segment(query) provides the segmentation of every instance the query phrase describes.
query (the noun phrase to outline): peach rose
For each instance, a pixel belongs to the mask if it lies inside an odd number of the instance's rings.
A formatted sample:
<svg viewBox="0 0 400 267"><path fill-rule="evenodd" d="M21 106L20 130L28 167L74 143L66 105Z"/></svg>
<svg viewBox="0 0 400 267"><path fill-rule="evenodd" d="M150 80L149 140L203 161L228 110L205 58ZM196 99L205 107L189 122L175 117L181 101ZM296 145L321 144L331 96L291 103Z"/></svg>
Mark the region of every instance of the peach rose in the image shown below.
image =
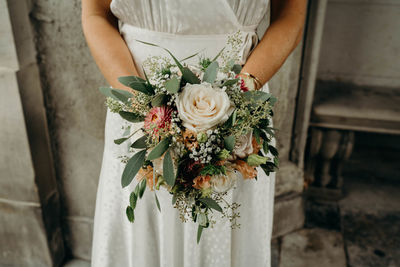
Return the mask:
<svg viewBox="0 0 400 267"><path fill-rule="evenodd" d="M210 181L211 177L208 175L199 175L201 176L197 176L193 181L193 187L200 190L203 189L209 188L211 185L210 186Z"/></svg>
<svg viewBox="0 0 400 267"><path fill-rule="evenodd" d="M235 160L233 166L236 169L241 173L244 179L252 179L256 177L257 176L257 172L256 168L249 165L246 162L242 160Z"/></svg>

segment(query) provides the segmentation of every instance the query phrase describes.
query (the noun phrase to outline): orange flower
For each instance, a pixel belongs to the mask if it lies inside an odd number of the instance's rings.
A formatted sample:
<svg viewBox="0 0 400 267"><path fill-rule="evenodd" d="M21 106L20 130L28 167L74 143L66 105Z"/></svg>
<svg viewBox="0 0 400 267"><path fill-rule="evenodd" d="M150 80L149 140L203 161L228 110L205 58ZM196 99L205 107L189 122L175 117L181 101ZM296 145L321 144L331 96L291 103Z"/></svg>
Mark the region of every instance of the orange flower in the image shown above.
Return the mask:
<svg viewBox="0 0 400 267"><path fill-rule="evenodd" d="M186 129L183 133L184 142L185 146L189 149L196 148L198 147L197 136L198 135L194 132L190 130Z"/></svg>
<svg viewBox="0 0 400 267"><path fill-rule="evenodd" d="M153 169L151 166L147 166L144 170L142 167L139 171L137 176L136 176L138 181L140 181L144 178L146 179L146 183L149 188L153 191L154 182L153 181ZM157 174L155 178L155 182L156 184L158 180L157 178Z"/></svg>
<svg viewBox="0 0 400 267"><path fill-rule="evenodd" d="M257 172L256 168L249 165L244 161L242 160L235 160L234 163L233 167L242 173L244 179L252 179L256 177L257 176Z"/></svg>
<svg viewBox="0 0 400 267"><path fill-rule="evenodd" d="M203 189L209 188L211 185L210 186L210 181L211 177L209 175L203 176L205 175L199 175L201 176L197 176L193 181L193 187L200 190Z"/></svg>
<svg viewBox="0 0 400 267"><path fill-rule="evenodd" d="M261 147L257 142L255 137L253 135L252 142L253 152L251 153L258 154L259 150L260 152ZM262 145L262 142L261 143Z"/></svg>

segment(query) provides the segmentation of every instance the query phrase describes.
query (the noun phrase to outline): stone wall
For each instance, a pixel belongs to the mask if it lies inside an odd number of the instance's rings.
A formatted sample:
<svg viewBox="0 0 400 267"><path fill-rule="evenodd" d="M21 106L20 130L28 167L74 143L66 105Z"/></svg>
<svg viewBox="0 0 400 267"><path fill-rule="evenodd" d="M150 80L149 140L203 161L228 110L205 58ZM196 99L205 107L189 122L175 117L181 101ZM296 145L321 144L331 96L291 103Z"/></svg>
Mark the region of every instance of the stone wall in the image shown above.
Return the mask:
<svg viewBox="0 0 400 267"><path fill-rule="evenodd" d="M97 88L106 84L94 62L85 43L81 28L79 0L62 1L56 0L33 0L31 20L36 32L36 43L47 112L57 175L63 206L62 218L67 246L73 257L89 260L90 254L95 197L103 148L103 136L105 109L102 96L98 92ZM275 236L284 234L302 226L304 222L301 193L303 185L302 172L297 165L289 161L289 154L301 57L301 47L300 45L270 83L271 90L279 99L275 111L274 126L279 129L278 136L278 145L281 155L281 168L277 176L275 215Z"/></svg>
<svg viewBox="0 0 400 267"><path fill-rule="evenodd" d="M318 75L318 79L363 85L391 87L400 87L400 61L395 59L400 58L400 51L399 47L400 39L400 2L396 0L329 0L327 10L322 43L320 61Z"/></svg>

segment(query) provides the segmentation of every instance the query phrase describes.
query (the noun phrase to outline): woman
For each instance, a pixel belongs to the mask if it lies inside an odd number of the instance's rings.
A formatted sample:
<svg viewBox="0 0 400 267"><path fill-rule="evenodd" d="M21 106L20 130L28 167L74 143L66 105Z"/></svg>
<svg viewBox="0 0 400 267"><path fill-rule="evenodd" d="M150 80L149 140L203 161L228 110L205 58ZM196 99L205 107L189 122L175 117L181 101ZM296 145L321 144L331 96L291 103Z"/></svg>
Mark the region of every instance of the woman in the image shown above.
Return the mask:
<svg viewBox="0 0 400 267"><path fill-rule="evenodd" d="M268 7L268 0L191 0L82 0L82 22L85 35L94 58L104 76L112 87L130 90L117 81L118 77L131 75L142 76L142 63L148 56L165 55L163 49L145 45L135 40L151 42L171 50L177 58L183 58L201 50L210 58L225 46L228 35L240 30L243 34L243 43L240 48L241 60L244 65L241 74L249 85L255 85L259 90L269 91L267 83L280 67L301 39L306 7L306 0L271 0L271 24L259 43L255 31ZM160 214L155 207L153 196L146 194L135 211L136 219L134 224L130 224L125 217L124 212L132 188L122 189L119 181L124 165L117 157L125 152L130 144L117 146L111 141L121 136L121 118L108 112L106 123L106 140L96 206L92 260L93 267L110 266L165 266L169 267L192 266L270 266L270 243L272 226L275 172L266 177L262 170L258 170L259 181L240 181L232 199L241 204L240 229L231 230L228 225L221 222L204 232L200 244L196 244L197 225L191 223L182 223L179 218L179 212L170 205L170 196L166 191L158 193L162 210Z"/></svg>

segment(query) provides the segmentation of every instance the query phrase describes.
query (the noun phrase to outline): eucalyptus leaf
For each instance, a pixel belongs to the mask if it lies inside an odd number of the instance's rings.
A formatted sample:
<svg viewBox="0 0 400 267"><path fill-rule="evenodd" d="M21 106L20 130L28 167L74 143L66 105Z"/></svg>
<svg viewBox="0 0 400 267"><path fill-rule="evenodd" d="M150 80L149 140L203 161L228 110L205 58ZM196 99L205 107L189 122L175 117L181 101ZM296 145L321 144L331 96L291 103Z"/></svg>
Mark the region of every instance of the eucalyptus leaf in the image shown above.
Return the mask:
<svg viewBox="0 0 400 267"><path fill-rule="evenodd" d="M212 84L215 80L217 76L219 66L217 61L213 61L207 68L204 73L203 80L205 82L211 83Z"/></svg>
<svg viewBox="0 0 400 267"><path fill-rule="evenodd" d="M158 210L161 212L160 204L156 193L155 195L155 199Z"/></svg>
<svg viewBox="0 0 400 267"><path fill-rule="evenodd" d="M131 192L130 197L130 206L134 209L135 209L137 201L137 194L136 196L135 192Z"/></svg>
<svg viewBox="0 0 400 267"><path fill-rule="evenodd" d="M208 207L218 211L221 212L222 212L222 208L221 207L214 199L210 198L200 198L199 201L203 203Z"/></svg>
<svg viewBox="0 0 400 267"><path fill-rule="evenodd" d="M226 68L227 70L231 70L235 64L235 60L233 59L231 59L231 60L227 62Z"/></svg>
<svg viewBox="0 0 400 267"><path fill-rule="evenodd" d="M269 151L268 146L269 146L267 141L265 140L264 139L263 146L263 150L266 156L268 152Z"/></svg>
<svg viewBox="0 0 400 267"><path fill-rule="evenodd" d="M123 138L115 139L114 142L115 144L119 145L123 143L124 142L129 139L129 137L125 137Z"/></svg>
<svg viewBox="0 0 400 267"><path fill-rule="evenodd" d="M134 96L130 92L123 90L116 89L112 89L111 92L111 94L115 96L118 100L124 103L128 103L129 99Z"/></svg>
<svg viewBox="0 0 400 267"><path fill-rule="evenodd" d="M170 143L170 138L164 138L158 143L156 147L154 147L152 151L149 154L147 158L147 160L151 161L160 157L161 157L168 148Z"/></svg>
<svg viewBox="0 0 400 267"><path fill-rule="evenodd" d="M199 225L200 225L204 227L206 226L208 221L207 218L206 214L203 213L199 213L198 216L198 221Z"/></svg>
<svg viewBox="0 0 400 267"><path fill-rule="evenodd" d="M129 87L135 90L143 93L147 95L153 95L154 93L154 89L153 91L151 86L150 86L145 82L138 82L134 81L129 84Z"/></svg>
<svg viewBox="0 0 400 267"><path fill-rule="evenodd" d="M125 111L120 111L119 114L122 118L130 122L131 122L135 123L144 121L145 117L143 115L136 113L129 112Z"/></svg>
<svg viewBox="0 0 400 267"><path fill-rule="evenodd" d="M139 82L143 83L147 82L143 79L139 77L135 76L123 76L118 78L118 81L122 84L129 87L129 84L133 82Z"/></svg>
<svg viewBox="0 0 400 267"><path fill-rule="evenodd" d="M145 135L136 140L132 143L131 147L134 148L140 149L147 148L147 142L146 142L148 137L149 136Z"/></svg>
<svg viewBox="0 0 400 267"><path fill-rule="evenodd" d="M197 245L199 243L201 238L202 233L204 226L203 228L200 224L198 227L197 236Z"/></svg>
<svg viewBox="0 0 400 267"><path fill-rule="evenodd" d="M237 78L235 79L231 79L224 82L222 86L231 86L237 83L238 83L239 79Z"/></svg>
<svg viewBox="0 0 400 267"><path fill-rule="evenodd" d="M142 166L144 162L146 153L146 150L141 150L131 157L128 161L123 172L121 180L122 187L125 187L130 184L135 176L138 172Z"/></svg>
<svg viewBox="0 0 400 267"><path fill-rule="evenodd" d="M152 99L151 104L154 107L159 107L167 103L168 101L168 96L165 94L158 94L157 96Z"/></svg>
<svg viewBox="0 0 400 267"><path fill-rule="evenodd" d="M177 195L174 194L172 197L172 204L173 206L176 202L177 200Z"/></svg>
<svg viewBox="0 0 400 267"><path fill-rule="evenodd" d="M259 101L264 102L268 100L272 95L269 93L261 91L248 91L243 93L245 98L252 101Z"/></svg>
<svg viewBox="0 0 400 267"><path fill-rule="evenodd" d="M182 70L182 79L191 84L200 84L200 80L188 67L184 67Z"/></svg>
<svg viewBox="0 0 400 267"><path fill-rule="evenodd" d="M165 83L165 86L166 90L172 94L178 93L178 92L180 88L180 81L175 76L170 79L170 80Z"/></svg>
<svg viewBox="0 0 400 267"><path fill-rule="evenodd" d="M147 182L146 178L144 178L140 181L139 188L139 198L143 198L142 197L145 191L146 187L146 182Z"/></svg>
<svg viewBox="0 0 400 267"><path fill-rule="evenodd" d="M167 150L164 157L163 162L163 177L169 186L174 186L176 177L174 173L174 167L172 158L170 152L170 150Z"/></svg>
<svg viewBox="0 0 400 267"><path fill-rule="evenodd" d="M236 74L239 74L241 72L242 68L242 66L238 64L234 64L231 70Z"/></svg>
<svg viewBox="0 0 400 267"><path fill-rule="evenodd" d="M127 206L126 210L126 214L129 221L133 223L135 218L134 215L134 211L132 207L131 206Z"/></svg>
<svg viewBox="0 0 400 267"><path fill-rule="evenodd" d="M108 87L100 87L99 90L104 96L109 97L115 100L119 101L120 100L111 93L112 88Z"/></svg>
<svg viewBox="0 0 400 267"><path fill-rule="evenodd" d="M224 146L227 150L232 151L234 149L235 143L235 138L232 134L231 136L228 136L224 138Z"/></svg>

